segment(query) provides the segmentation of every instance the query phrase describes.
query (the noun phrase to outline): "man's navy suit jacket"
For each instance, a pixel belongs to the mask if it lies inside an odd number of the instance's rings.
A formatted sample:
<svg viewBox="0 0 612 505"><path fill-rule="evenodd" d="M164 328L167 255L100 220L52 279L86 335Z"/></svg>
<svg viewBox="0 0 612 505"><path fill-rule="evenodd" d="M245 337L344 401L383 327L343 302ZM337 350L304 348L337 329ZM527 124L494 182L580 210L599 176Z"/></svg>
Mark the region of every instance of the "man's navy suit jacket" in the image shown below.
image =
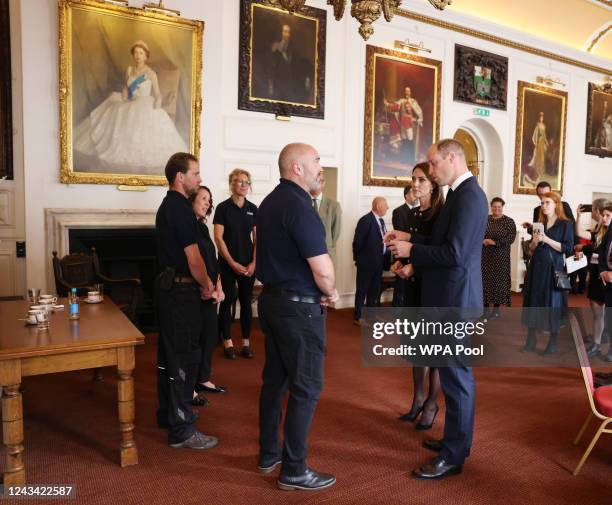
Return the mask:
<svg viewBox="0 0 612 505"><path fill-rule="evenodd" d="M462 182L455 191L449 192L447 200L436 221L431 236L426 238L416 235L411 239L414 243L411 254L411 261L422 276L422 305L426 307L460 307L481 308L483 304L482 269L481 262L482 244L485 234L488 216L488 204L486 196L473 176Z"/></svg>
<svg viewBox="0 0 612 505"><path fill-rule="evenodd" d="M383 270L390 268L388 259L391 255L387 252L383 257L383 240L377 219L371 211L369 213L361 217L356 228L353 243L353 258L356 264L357 268L370 271Z"/></svg>

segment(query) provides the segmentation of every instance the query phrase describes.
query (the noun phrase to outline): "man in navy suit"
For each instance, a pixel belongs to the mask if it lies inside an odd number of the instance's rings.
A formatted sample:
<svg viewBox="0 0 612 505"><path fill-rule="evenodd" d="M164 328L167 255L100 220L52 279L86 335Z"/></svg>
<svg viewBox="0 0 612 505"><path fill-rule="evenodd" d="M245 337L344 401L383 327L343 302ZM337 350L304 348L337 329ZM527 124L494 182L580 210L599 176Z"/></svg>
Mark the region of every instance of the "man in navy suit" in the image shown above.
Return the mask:
<svg viewBox="0 0 612 505"><path fill-rule="evenodd" d="M481 246L486 228L488 212L487 198L467 167L464 150L460 143L452 139L444 139L429 148L428 157L432 178L440 186L446 185L450 186L445 204L434 226L432 235L425 241L423 237L395 231L388 234L390 250L398 256L411 258L411 266L422 274L422 305L432 307L458 307L475 309L482 306L483 300L481 264ZM413 476L423 479L437 479L461 472L464 460L469 454L472 441L475 399L475 384L471 368L463 366L440 368L441 385L445 396L446 410L444 436L442 440L428 440L423 443L425 447L440 454L429 463L413 471Z"/></svg>
<svg viewBox="0 0 612 505"><path fill-rule="evenodd" d="M390 255L386 247L383 243L383 237L386 232L384 217L389 208L386 199L382 197L375 197L372 203L372 211L360 218L357 225L353 241L353 256L357 269L354 320L355 324L360 324L361 316L361 309L365 300L366 306L371 307L377 304L381 289L382 271L389 268L390 262Z"/></svg>

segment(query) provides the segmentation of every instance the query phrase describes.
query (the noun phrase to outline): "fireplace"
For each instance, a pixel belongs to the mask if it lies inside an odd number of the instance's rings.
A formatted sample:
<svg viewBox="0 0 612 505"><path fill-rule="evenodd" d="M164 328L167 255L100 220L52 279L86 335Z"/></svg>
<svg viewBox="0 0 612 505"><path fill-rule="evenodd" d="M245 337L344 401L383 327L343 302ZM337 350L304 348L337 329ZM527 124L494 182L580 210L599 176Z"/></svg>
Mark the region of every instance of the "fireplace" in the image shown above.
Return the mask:
<svg viewBox="0 0 612 505"><path fill-rule="evenodd" d="M136 278L141 280L141 287L138 294L138 304L136 308L137 323L140 328L150 330L155 324L153 300L154 296L154 280L158 270L155 230L151 228L80 228L69 230L69 252L91 254L91 250L95 247L100 263L100 272L111 278Z"/></svg>
<svg viewBox="0 0 612 505"><path fill-rule="evenodd" d="M131 210L121 209L113 210L103 209L99 210L83 209L45 209L47 245L50 257L52 251L57 251L60 258L69 253L80 252L91 255L91 248L95 247L100 260L100 268L102 273L112 278L139 278L142 284L137 311L138 325L144 331L154 331L156 326L153 307L154 281L158 268L154 225L155 217L155 210ZM48 286L54 286L53 273L51 269L48 273Z"/></svg>

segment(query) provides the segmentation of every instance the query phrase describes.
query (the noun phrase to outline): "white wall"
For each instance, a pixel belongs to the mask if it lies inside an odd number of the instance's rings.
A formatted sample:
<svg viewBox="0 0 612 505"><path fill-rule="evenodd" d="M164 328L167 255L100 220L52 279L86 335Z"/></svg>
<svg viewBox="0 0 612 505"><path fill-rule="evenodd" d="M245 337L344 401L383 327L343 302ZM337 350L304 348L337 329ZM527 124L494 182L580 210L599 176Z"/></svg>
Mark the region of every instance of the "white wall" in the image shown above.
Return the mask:
<svg viewBox="0 0 612 505"><path fill-rule="evenodd" d="M358 23L347 13L343 22L336 22L325 0L309 0L309 5L327 9L326 103L325 120L294 118L288 123L275 120L273 115L237 110L239 0L165 0L166 7L180 9L183 17L205 20L203 65L202 165L203 179L211 188L217 203L228 196L226 174L234 167L246 168L254 175L253 202L258 203L277 184L276 156L286 142L299 141L312 143L321 153L322 165L338 167L338 196L343 208L343 232L339 247L338 287L347 305L354 289L354 270L351 259L352 232L359 217L368 211L373 195L385 195L393 208L402 202L401 188L362 187L365 44L357 32ZM452 102L454 44L459 43L507 56L510 60L508 111L493 110L486 120L496 131L502 142L502 158L491 165L488 186L498 188L507 203L506 212L519 223L530 218L536 197L512 194L512 187L517 80L535 82L536 76L549 74L564 81L569 94L564 192L572 206L589 201L593 191L612 192L612 159L603 160L584 154L587 95L587 81L600 82L602 75L464 35L396 16L390 25L381 19L375 25L375 32L368 43L391 48L396 39L422 40L433 51L429 57L443 61L441 115L441 136L452 136L458 127L473 118L473 106ZM157 208L166 189L152 186L146 193L122 193L113 186L59 184L58 27L56 0L23 0L21 4L21 35L23 67L23 92L26 234L28 244L27 277L29 285L43 285L51 252L45 249L44 208ZM612 63L456 14L450 9L440 13L414 0L403 2L404 7L541 48L579 60L610 68Z"/></svg>

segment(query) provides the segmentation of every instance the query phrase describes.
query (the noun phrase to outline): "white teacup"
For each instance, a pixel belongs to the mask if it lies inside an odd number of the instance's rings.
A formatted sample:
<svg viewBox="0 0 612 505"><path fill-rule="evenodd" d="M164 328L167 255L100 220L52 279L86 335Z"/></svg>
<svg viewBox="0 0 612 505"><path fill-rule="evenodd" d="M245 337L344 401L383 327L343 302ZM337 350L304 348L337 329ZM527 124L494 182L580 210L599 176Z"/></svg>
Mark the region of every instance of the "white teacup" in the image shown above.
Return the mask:
<svg viewBox="0 0 612 505"><path fill-rule="evenodd" d="M100 291L88 291L87 297L88 301L95 302L101 301Z"/></svg>
<svg viewBox="0 0 612 505"><path fill-rule="evenodd" d="M28 311L27 322L30 324L37 324L37 314L43 311L39 310L30 310Z"/></svg>
<svg viewBox="0 0 612 505"><path fill-rule="evenodd" d="M48 303L52 304L56 304L58 299L57 296L51 295L40 295L39 298L39 303L48 304Z"/></svg>
<svg viewBox="0 0 612 505"><path fill-rule="evenodd" d="M40 312L36 312L36 319L38 328L43 329L47 329L49 326L49 313L46 311L38 311Z"/></svg>

